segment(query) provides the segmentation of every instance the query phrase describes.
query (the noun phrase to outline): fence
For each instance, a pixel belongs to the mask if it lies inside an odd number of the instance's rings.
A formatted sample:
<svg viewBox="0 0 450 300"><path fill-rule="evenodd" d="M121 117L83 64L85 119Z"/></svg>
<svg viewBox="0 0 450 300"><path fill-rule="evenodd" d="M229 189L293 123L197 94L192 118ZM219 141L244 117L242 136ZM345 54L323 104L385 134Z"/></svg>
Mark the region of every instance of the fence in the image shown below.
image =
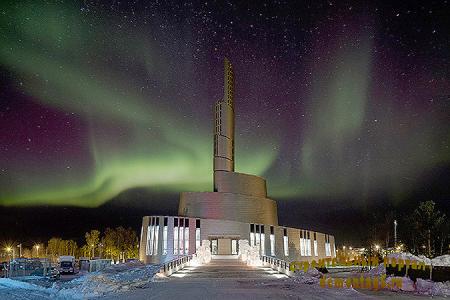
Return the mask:
<svg viewBox="0 0 450 300"><path fill-rule="evenodd" d="M9 277L33 276L47 276L51 274L51 265L49 259L43 259L35 258L31 259L25 258L18 258L11 261L6 276Z"/></svg>
<svg viewBox="0 0 450 300"><path fill-rule="evenodd" d="M89 272L94 272L102 270L111 265L111 259L96 259L94 260L90 260L89 263Z"/></svg>
<svg viewBox="0 0 450 300"><path fill-rule="evenodd" d="M261 259L263 266L267 266L279 272L288 276L292 276L293 275L292 271L289 270L289 263L283 260L268 256L262 256Z"/></svg>
<svg viewBox="0 0 450 300"><path fill-rule="evenodd" d="M169 276L174 273L181 269L183 269L192 259L192 255L187 255L189 256L183 256L172 260L163 264L160 269L159 273L165 275L165 276Z"/></svg>

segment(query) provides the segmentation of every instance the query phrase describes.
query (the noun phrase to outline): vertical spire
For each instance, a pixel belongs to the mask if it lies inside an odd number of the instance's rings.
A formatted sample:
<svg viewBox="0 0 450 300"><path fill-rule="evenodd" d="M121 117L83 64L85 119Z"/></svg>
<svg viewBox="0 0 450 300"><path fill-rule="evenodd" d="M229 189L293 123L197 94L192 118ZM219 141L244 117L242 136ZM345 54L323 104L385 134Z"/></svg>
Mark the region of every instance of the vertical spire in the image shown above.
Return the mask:
<svg viewBox="0 0 450 300"><path fill-rule="evenodd" d="M228 103L229 105L233 107L234 97L234 78L233 69L231 63L228 58L225 58L224 61L224 102Z"/></svg>

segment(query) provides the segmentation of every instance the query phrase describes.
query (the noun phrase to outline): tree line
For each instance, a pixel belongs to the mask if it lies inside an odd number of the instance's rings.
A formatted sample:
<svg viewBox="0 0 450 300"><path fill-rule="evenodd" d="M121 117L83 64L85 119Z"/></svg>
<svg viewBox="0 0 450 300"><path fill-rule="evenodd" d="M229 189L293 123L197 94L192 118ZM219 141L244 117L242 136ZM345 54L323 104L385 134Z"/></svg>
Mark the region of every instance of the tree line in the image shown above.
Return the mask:
<svg viewBox="0 0 450 300"><path fill-rule="evenodd" d="M95 229L85 233L84 238L84 242L80 247L76 241L71 239L67 240L57 237L52 237L46 244L42 243L34 245L32 248L23 248L22 253L22 257L47 257L53 261L57 261L59 256L68 255L77 257L96 258L109 258L116 261L129 259L138 258L139 243L137 233L131 228L125 228L120 226L115 228L106 228L103 233Z"/></svg>
<svg viewBox="0 0 450 300"><path fill-rule="evenodd" d="M391 209L383 213L374 213L370 216L367 243L372 244L375 242L382 245L385 249L399 247L395 250L407 251L417 255L424 255L431 258L437 256L445 254L450 252L449 243L450 245L450 225L448 216L445 213L441 212L434 201L428 201L420 202L416 208L408 211L398 211ZM397 242L395 246L395 228L394 221L397 222Z"/></svg>

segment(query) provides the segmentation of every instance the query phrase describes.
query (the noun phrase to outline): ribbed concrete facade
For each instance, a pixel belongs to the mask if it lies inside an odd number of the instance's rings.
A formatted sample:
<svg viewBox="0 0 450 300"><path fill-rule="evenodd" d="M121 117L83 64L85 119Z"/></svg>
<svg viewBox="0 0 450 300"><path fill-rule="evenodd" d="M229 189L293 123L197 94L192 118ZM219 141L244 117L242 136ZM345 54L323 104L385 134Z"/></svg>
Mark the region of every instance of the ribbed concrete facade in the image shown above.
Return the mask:
<svg viewBox="0 0 450 300"><path fill-rule="evenodd" d="M156 263L169 260L177 256L195 253L196 249L204 239L211 241L211 251L217 255L238 255L238 242L243 239L248 240L251 245L259 248L261 255L268 255L289 261L300 260L310 260L335 256L335 242L333 236L322 233L293 228L278 226L277 203L267 197L266 182L264 178L253 175L234 172L234 135L235 131L234 112L234 79L232 66L229 60L225 59L224 66L224 97L214 105L214 117L213 192L182 192L180 197L178 217L159 216L143 218L140 245L140 259L146 263Z"/></svg>
<svg viewBox="0 0 450 300"><path fill-rule="evenodd" d="M195 192L183 192L180 196L179 210L178 213L181 216L214 219L228 220L241 222L262 223L274 225L278 225L277 208L276 202L272 199L232 193L206 192L197 193Z"/></svg>
<svg viewBox="0 0 450 300"><path fill-rule="evenodd" d="M214 173L215 183L216 181L217 192L233 193L265 198L267 195L266 186L266 182L264 178L258 176L240 173L232 172L216 171Z"/></svg>

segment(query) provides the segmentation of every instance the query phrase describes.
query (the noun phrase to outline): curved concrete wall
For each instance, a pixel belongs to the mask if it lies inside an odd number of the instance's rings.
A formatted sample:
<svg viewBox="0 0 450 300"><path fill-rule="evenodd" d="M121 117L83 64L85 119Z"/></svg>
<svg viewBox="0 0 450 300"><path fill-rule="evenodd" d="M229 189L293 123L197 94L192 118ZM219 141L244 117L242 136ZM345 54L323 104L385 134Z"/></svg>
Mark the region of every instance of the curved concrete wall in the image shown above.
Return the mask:
<svg viewBox="0 0 450 300"><path fill-rule="evenodd" d="M267 197L266 188L266 182L263 178L253 175L246 174L233 172L219 171L215 171L214 174L215 191L219 192L230 193L234 193L253 196L260 197Z"/></svg>
<svg viewBox="0 0 450 300"><path fill-rule="evenodd" d="M180 194L179 215L189 217L216 219L227 220L249 223L254 223L278 225L277 206L274 200L263 197L259 197L230 193L206 192L184 192Z"/></svg>

